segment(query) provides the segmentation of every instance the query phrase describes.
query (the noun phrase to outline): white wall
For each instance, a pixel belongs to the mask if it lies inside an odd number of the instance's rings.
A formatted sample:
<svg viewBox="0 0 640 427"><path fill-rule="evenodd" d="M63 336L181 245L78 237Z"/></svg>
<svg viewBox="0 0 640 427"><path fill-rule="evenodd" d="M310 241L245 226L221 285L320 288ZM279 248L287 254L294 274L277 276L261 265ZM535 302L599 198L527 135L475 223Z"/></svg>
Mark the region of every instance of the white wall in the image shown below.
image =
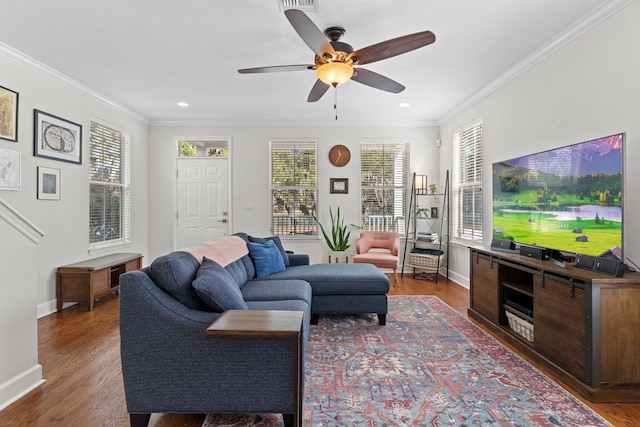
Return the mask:
<svg viewBox="0 0 640 427"><path fill-rule="evenodd" d="M287 127L283 126L263 127L240 126L236 127L207 127L151 126L149 130L149 144L150 214L149 261L174 249L173 235L175 214L176 180L174 171L176 154L175 137L231 136L232 203L231 208L232 225L231 232L243 231L258 236L269 235L271 201L269 189L269 143L271 139L318 138L319 218L325 224L329 222L329 207L336 209L339 205L347 223L360 224L360 178L359 174L360 156L360 141L364 139L404 139L410 141L410 170L433 177L439 175L438 150L436 143L439 128L427 126L407 127L358 127L346 126L324 127ZM313 263L326 260L326 245L316 238L299 240L285 239L285 247L296 252L310 254ZM329 148L336 144L344 144L351 150L352 155L350 164L340 168L331 165L328 160ZM349 195L329 193L329 178L349 178ZM253 203L254 210L244 210L245 203Z"/></svg>
<svg viewBox="0 0 640 427"><path fill-rule="evenodd" d="M7 206L0 204L0 235L3 243L0 247L0 275L2 282L0 286L0 409L18 396L40 384L42 380L42 367L38 362L36 304L36 271L33 267L32 263L36 253L36 246L41 240L42 233L30 224L23 221Z"/></svg>
<svg viewBox="0 0 640 427"><path fill-rule="evenodd" d="M451 165L451 143L453 131L477 117L483 117L484 135L484 160L483 181L485 192L483 203L485 221L483 225L484 244L489 245L491 237L491 211L492 207L491 180L491 164L497 161L626 131L625 198L624 250L626 256L638 263L640 259L640 194L637 189L640 184L640 169L636 166L640 155L640 79L637 74L640 67L640 27L636 24L640 13L640 2L636 1L563 47L512 80L506 85L449 120L440 127L443 143L441 163ZM462 283L468 284L469 266L468 249L463 245L454 247L451 259L454 278Z"/></svg>
<svg viewBox="0 0 640 427"><path fill-rule="evenodd" d="M89 117L95 117L129 131L131 135L132 177L132 244L111 251L142 252L146 257L148 236L147 219L147 123L138 117L103 101L86 89L0 44L0 84L19 93L18 143L0 140L0 149L19 151L21 155L21 191L0 191L0 199L42 231L44 235L27 258L18 262L12 257L0 257L1 270L0 300L20 302L20 307L25 307L24 300L28 300L26 314L35 329L36 313L41 316L55 311L55 273L58 266L97 256L88 252L89 154ZM83 125L82 165L67 163L33 156L34 108ZM38 200L36 196L36 173L38 165L61 170L61 201ZM0 346L10 349L23 360L37 360L37 337L34 332L25 345L15 343L16 326L3 318L0 328ZM23 369L23 363L13 358L4 358L0 359L0 387L11 387L15 377L4 377L5 373ZM10 233L2 233L2 247L18 250L21 243Z"/></svg>

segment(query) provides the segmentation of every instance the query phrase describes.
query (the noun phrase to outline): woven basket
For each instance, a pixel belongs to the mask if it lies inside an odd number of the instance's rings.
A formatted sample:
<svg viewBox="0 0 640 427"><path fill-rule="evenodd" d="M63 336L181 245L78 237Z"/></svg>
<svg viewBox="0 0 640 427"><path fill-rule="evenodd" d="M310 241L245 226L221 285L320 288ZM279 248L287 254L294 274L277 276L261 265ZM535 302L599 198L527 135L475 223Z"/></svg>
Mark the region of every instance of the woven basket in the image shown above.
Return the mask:
<svg viewBox="0 0 640 427"><path fill-rule="evenodd" d="M410 263L413 265L422 267L433 268L437 268L439 259L440 257L440 265L442 265L444 258L444 254L439 256L435 255L417 254L413 253L410 256Z"/></svg>
<svg viewBox="0 0 640 427"><path fill-rule="evenodd" d="M508 321L510 328L525 339L530 342L534 342L534 325L531 323L523 319L508 311L505 311Z"/></svg>

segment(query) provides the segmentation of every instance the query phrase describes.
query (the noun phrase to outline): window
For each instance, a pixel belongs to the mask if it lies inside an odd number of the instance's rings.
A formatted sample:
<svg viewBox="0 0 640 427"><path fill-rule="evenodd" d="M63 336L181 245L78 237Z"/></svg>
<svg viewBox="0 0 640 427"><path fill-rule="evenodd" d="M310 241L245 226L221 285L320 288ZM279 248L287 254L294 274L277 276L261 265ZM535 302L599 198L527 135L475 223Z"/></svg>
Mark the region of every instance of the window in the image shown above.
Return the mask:
<svg viewBox="0 0 640 427"><path fill-rule="evenodd" d="M178 140L178 157L204 157L227 158L229 157L229 151L228 149L229 141L221 139L219 140L199 139L197 140Z"/></svg>
<svg viewBox="0 0 640 427"><path fill-rule="evenodd" d="M90 124L90 192L89 223L89 242L91 246L102 246L110 243L127 241L130 237L130 231L129 134L100 122L92 120Z"/></svg>
<svg viewBox="0 0 640 427"><path fill-rule="evenodd" d="M481 118L453 134L453 158L454 164L452 194L453 219L452 224L454 237L474 241L482 241L482 183L483 149L483 126Z"/></svg>
<svg viewBox="0 0 640 427"><path fill-rule="evenodd" d="M272 201L272 211L271 226L273 234L288 236L300 236L317 235L317 228L314 216L316 211L317 191L317 142L303 141L276 142L272 141L270 148L271 189Z"/></svg>
<svg viewBox="0 0 640 427"><path fill-rule="evenodd" d="M388 141L361 141L361 192L362 214L361 224L363 231L396 231L404 234L404 214L406 206L406 179L408 167L408 142Z"/></svg>

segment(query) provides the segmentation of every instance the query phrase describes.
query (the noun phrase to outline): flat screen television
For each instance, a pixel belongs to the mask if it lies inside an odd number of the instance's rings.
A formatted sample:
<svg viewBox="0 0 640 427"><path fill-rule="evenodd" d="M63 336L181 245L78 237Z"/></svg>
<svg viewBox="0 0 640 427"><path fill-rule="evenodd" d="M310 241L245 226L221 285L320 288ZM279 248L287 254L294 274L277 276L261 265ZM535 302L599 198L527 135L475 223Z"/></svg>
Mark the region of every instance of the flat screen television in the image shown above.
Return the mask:
<svg viewBox="0 0 640 427"><path fill-rule="evenodd" d="M613 253L618 258L623 259L623 163L625 133L622 133L494 163L493 168L493 237L512 240L518 243L538 246L572 254L577 253L594 256L609 256Z"/></svg>

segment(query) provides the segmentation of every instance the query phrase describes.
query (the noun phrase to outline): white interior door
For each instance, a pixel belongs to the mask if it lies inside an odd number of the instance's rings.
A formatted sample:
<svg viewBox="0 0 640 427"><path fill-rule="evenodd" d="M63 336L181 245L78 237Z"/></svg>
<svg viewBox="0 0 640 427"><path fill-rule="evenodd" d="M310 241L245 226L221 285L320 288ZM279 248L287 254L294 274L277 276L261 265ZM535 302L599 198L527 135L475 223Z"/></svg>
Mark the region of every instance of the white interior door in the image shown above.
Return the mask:
<svg viewBox="0 0 640 427"><path fill-rule="evenodd" d="M228 158L196 157L194 158L178 158L177 189L177 248L185 248L200 243L217 239L228 234Z"/></svg>

